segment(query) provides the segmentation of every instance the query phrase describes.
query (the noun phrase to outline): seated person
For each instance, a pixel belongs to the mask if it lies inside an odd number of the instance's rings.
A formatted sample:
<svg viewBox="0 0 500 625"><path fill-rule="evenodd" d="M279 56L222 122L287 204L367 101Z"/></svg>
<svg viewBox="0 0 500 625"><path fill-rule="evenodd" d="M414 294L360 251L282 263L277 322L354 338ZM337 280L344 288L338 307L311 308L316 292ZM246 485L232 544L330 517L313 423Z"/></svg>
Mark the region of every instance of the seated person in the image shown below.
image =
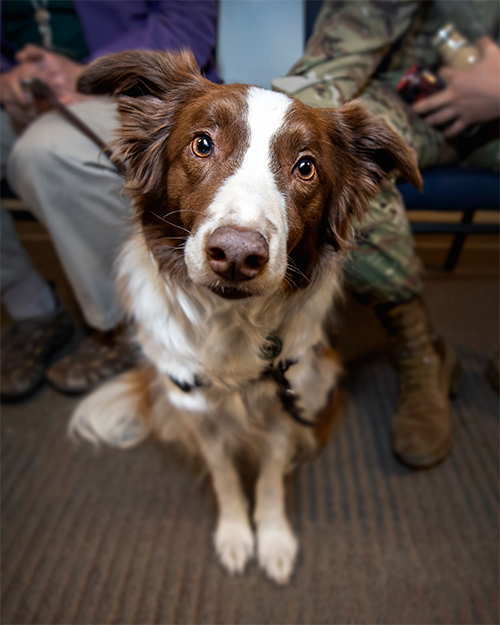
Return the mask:
<svg viewBox="0 0 500 625"><path fill-rule="evenodd" d="M273 87L291 95L314 107L337 107L356 97L396 129L415 151L421 168L450 164L489 167L495 171L499 169L498 121L500 88L499 5L488 1L410 1L378 2L367 0L352 2L327 0L323 4L304 55L286 76L273 81ZM422 296L423 282L421 262L416 255L412 236L402 199L394 184L385 184L361 222L355 225L355 246L345 269L347 281L357 296L374 307L390 337L396 359L398 379L398 408L393 420L393 445L396 455L407 465L418 468L429 467L444 459L452 445L452 423L448 397L457 387L459 371L456 355L434 336ZM440 62L432 41L439 28L452 21L457 30L478 46L481 58L470 69L460 70L443 67L439 72L446 85L442 91L410 106L398 95L397 85L411 65L418 63L425 67L437 67ZM464 136L463 131L487 122L494 124Z"/></svg>
<svg viewBox="0 0 500 625"><path fill-rule="evenodd" d="M39 276L18 239L9 214L2 210L0 287L3 302L15 323L3 332L1 351L1 401L13 401L29 396L48 378L59 389L69 392L83 392L133 363L134 355L123 337L123 311L115 296L113 264L116 253L127 234L131 213L129 200L122 192L123 182L115 167L92 141L56 112L43 112L22 84L25 79L39 78L49 84L61 103L66 105L105 142L109 141L117 124L116 104L109 98L83 96L75 91L77 78L87 63L109 53L142 48L172 50L190 47L207 78L217 80L214 62L217 8L215 0L161 0L38 1L2 0L1 105L2 179L6 173L11 187L48 230L89 329L88 335L75 352L55 364L46 372L49 357L71 337L71 321L55 297L53 290Z"/></svg>

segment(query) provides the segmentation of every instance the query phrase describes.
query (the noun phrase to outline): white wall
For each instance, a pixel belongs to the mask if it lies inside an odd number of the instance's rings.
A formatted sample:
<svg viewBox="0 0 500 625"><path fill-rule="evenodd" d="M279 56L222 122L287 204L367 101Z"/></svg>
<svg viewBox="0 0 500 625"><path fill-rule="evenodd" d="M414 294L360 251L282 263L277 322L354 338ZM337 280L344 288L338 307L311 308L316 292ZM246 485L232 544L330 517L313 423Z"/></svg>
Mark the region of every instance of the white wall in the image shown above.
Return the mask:
<svg viewBox="0 0 500 625"><path fill-rule="evenodd" d="M226 83L239 82L253 84L270 89L271 79L284 75L302 55L304 47L304 0L219 0L219 14L217 63L220 76Z"/></svg>

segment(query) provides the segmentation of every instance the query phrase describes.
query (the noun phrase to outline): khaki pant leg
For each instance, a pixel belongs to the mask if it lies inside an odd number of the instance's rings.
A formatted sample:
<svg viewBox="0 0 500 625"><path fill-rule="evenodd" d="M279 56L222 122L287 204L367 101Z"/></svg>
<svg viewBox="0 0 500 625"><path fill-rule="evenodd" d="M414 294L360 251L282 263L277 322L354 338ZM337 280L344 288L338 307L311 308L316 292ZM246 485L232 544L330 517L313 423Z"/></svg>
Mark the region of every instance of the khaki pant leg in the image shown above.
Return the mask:
<svg viewBox="0 0 500 625"><path fill-rule="evenodd" d="M19 282L34 270L31 259L25 250L16 232L11 215L7 210L1 208L0 217L0 293ZM18 137L11 123L10 117L4 109L0 109L0 139L1 149L0 160L1 178L5 178L7 160Z"/></svg>
<svg viewBox="0 0 500 625"><path fill-rule="evenodd" d="M113 265L118 251L129 231L130 211L129 200L122 195L123 181L107 158L94 143L57 113L50 111L29 126L17 142L11 154L8 165L8 176L11 186L48 230L86 321L91 327L101 330L111 329L119 323L123 315L121 305L116 297ZM73 105L71 109L105 141L109 141L117 125L116 104L107 98L96 98Z"/></svg>

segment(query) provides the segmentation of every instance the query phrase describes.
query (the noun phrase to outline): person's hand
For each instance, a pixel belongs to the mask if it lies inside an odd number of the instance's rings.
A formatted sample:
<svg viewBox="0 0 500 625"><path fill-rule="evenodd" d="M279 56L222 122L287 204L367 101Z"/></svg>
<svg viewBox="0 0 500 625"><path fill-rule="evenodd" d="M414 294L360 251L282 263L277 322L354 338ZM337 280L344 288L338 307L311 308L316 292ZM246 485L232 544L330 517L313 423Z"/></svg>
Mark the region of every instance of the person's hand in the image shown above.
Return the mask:
<svg viewBox="0 0 500 625"><path fill-rule="evenodd" d="M483 37L476 42L482 57L468 70L454 70L450 68L444 67L439 71L439 75L447 85L443 90L416 103L412 107L417 114L426 116L425 121L432 126L440 126L449 124L443 132L447 138L455 137L471 125L492 120L499 118L500 98L500 48L488 37Z"/></svg>
<svg viewBox="0 0 500 625"><path fill-rule="evenodd" d="M86 99L89 97L78 93L76 89L77 79L85 67L85 65L75 62L61 55L46 50L32 44L28 44L20 51L16 55L16 59L21 66L28 66L32 68L35 73L36 77L45 82L51 87L59 101L66 105Z"/></svg>
<svg viewBox="0 0 500 625"><path fill-rule="evenodd" d="M45 109L36 102L29 91L22 88L22 80L37 78L47 83L52 89L60 102L67 105L93 97L80 94L76 91L77 80L85 66L58 54L53 53L32 44L29 44L16 54L17 64L12 70L2 73L0 77L0 101L6 110L12 118L24 125L28 124L35 119L37 115Z"/></svg>
<svg viewBox="0 0 500 625"><path fill-rule="evenodd" d="M18 65L9 71L3 72L0 76L0 101L9 115L16 121L24 125L29 124L38 114L36 104L31 94L21 88L21 83L23 79L29 79L35 77L34 67L28 65Z"/></svg>

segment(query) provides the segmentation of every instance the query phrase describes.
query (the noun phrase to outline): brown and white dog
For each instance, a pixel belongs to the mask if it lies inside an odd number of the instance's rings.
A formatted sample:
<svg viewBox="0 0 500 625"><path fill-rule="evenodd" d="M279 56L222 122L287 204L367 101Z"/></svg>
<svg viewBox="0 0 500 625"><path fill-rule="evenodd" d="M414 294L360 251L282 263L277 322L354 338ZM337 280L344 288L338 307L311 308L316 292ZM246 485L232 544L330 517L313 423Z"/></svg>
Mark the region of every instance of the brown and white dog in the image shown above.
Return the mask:
<svg viewBox="0 0 500 625"><path fill-rule="evenodd" d="M190 53L171 54L133 50L95 61L81 76L79 87L86 94L111 94L118 98L121 126L116 146L118 157L128 165L127 188L134 201L137 219L134 233L123 249L118 264L118 275L125 306L135 325L145 364L103 385L80 404L71 420L71 431L87 439L128 448L153 432L166 441L180 440L203 456L211 474L220 510L214 542L221 563L232 573L241 572L256 550L260 566L277 583L287 583L292 572L298 545L284 511L284 476L296 461L316 451L319 431L328 420L340 368L336 355L328 347L324 327L341 287L341 261L353 218L359 218L382 179L395 169L418 187L420 178L413 154L386 124L369 116L359 104L349 104L338 110L313 109L286 95L246 85L215 85L202 77ZM255 538L234 458L240 451L252 454L258 465L254 514Z"/></svg>

